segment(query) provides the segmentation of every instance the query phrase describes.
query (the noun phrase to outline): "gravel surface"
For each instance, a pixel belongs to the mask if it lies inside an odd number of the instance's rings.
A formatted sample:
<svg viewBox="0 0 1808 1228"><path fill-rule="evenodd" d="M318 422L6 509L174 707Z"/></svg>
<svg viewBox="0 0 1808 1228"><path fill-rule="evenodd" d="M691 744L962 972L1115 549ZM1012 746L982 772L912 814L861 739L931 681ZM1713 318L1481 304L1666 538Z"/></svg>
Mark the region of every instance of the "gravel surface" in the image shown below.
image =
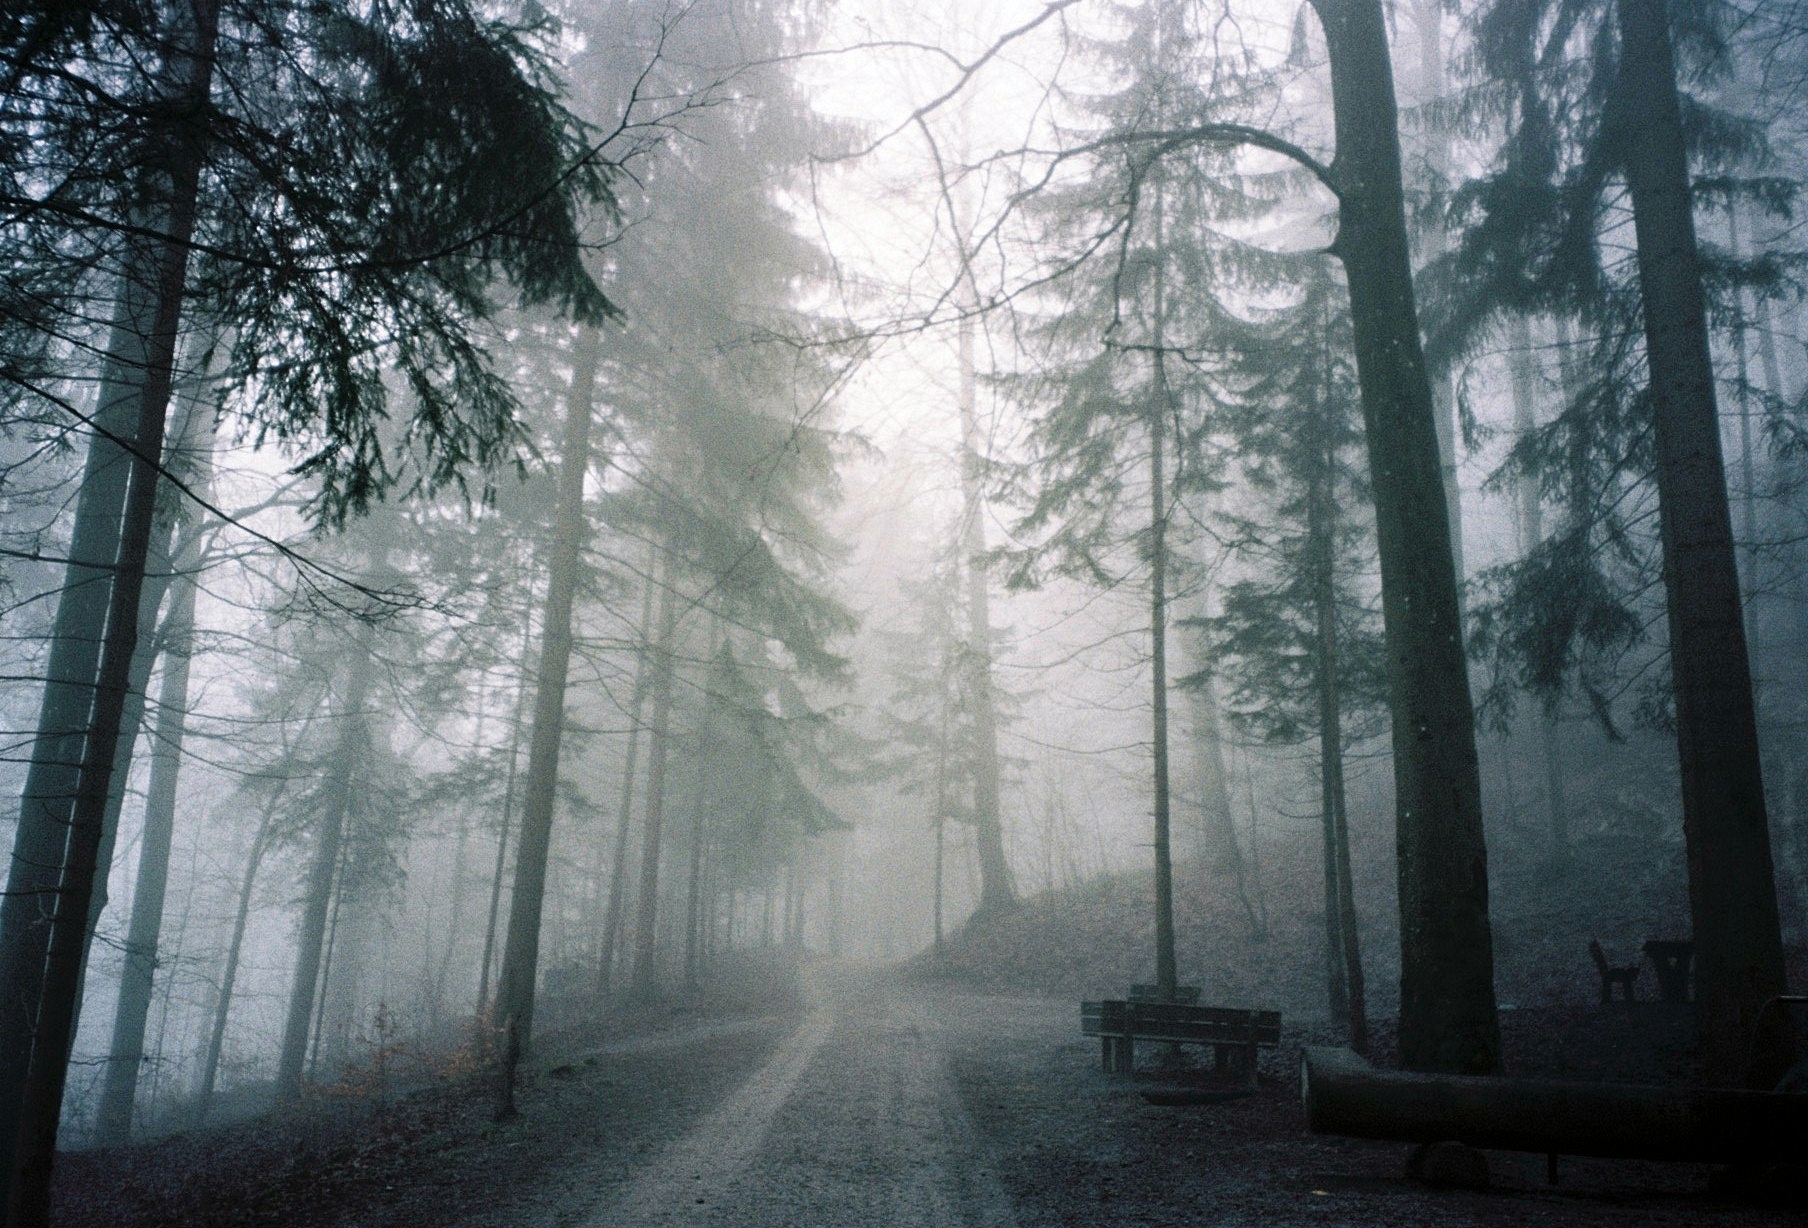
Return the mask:
<svg viewBox="0 0 1808 1228"><path fill-rule="evenodd" d="M658 1034L541 1059L521 1097L521 1119L496 1126L475 1088L448 1089L329 1125L278 1118L147 1147L69 1157L60 1172L59 1224L233 1224L735 1226L902 1225L1797 1225L1803 1213L1712 1198L1705 1167L1565 1159L1559 1186L1545 1185L1543 1157L1488 1153L1495 1186L1483 1192L1433 1190L1405 1178L1407 1146L1308 1136L1291 1074L1295 1050L1272 1054L1256 1096L1215 1104L1159 1108L1142 1098L1151 1085L1207 1087L1207 1074L1150 1068L1129 1079L1099 1072L1097 1042L1080 1037L1075 1001L978 995L899 979L816 970L809 978L807 1009L778 1017L675 1020ZM1526 1036L1623 1036L1624 1021L1516 1021Z"/></svg>
<svg viewBox="0 0 1808 1228"><path fill-rule="evenodd" d="M619 1226L696 1224L720 1228L774 1224L813 1228L850 1224L1006 1226L1014 1223L1008 1199L969 1122L949 1075L946 1019L925 995L895 982L818 971L810 980L811 1013L765 1067L723 1105L601 1208L593 1224Z"/></svg>
<svg viewBox="0 0 1808 1228"><path fill-rule="evenodd" d="M1208 1106L1160 1107L1144 1102L1142 1091L1186 1078L1148 1069L1129 1079L1100 1073L1097 1042L1079 1037L1075 1004L1034 999L965 999L946 1002L949 1011L973 1004L972 1023L950 1036L951 1067L972 1121L989 1146L1022 1225L1223 1225L1452 1226L1485 1225L1742 1226L1801 1225L1803 1213L1710 1199L1707 1166L1563 1159L1557 1188L1545 1185L1544 1156L1488 1152L1494 1187L1484 1192L1430 1189L1405 1177L1408 1145L1308 1135L1293 1073L1296 1049L1266 1057L1258 1095Z"/></svg>

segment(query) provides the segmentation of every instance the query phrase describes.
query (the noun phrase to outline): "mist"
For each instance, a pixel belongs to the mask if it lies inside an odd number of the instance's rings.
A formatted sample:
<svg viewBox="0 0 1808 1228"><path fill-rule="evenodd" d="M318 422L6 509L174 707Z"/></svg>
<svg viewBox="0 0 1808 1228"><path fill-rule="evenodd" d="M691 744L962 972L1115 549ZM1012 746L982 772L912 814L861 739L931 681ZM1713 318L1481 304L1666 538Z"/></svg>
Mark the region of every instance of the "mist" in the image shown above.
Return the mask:
<svg viewBox="0 0 1808 1228"><path fill-rule="evenodd" d="M0 1100L8 1224L253 1223L1474 1222L1533 1213L1605 1223L1772 1223L1799 1205L1808 956L1802 288L1803 14L1794 3L1071 0L350 5L173 0L134 7L29 4L7 35L0 131L0 600L9 880L0 908ZM1461 1120L1388 1098L1435 1085ZM1731 1088L1755 1099L1667 1131Z"/></svg>

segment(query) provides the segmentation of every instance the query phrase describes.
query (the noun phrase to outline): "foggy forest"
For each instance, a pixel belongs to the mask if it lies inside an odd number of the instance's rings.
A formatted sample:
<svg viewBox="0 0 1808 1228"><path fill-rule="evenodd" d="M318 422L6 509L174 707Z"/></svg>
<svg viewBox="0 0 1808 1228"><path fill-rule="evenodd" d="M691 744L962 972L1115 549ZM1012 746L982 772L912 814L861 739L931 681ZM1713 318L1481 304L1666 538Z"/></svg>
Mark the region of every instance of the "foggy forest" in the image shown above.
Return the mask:
<svg viewBox="0 0 1808 1228"><path fill-rule="evenodd" d="M7 1225L1796 1224L1808 1192L1808 5L1770 0L13 0L0 15L0 785L8 858L0 920L0 1199Z"/></svg>

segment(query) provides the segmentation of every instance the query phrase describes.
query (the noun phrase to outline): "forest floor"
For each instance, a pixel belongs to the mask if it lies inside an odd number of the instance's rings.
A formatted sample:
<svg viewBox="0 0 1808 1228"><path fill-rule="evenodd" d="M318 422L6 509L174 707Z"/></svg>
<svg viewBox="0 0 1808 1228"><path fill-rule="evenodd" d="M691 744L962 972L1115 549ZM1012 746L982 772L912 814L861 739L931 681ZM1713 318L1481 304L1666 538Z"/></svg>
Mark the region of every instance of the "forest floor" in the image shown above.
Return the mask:
<svg viewBox="0 0 1808 1228"><path fill-rule="evenodd" d="M1096 1042L1080 1037L1074 1000L977 994L920 978L816 966L805 1002L785 1010L643 1015L606 1045L579 1031L548 1041L528 1072L516 1121L493 1123L487 1085L478 1075L379 1104L325 1104L125 1149L68 1154L59 1161L57 1223L64 1225L622 1225L1085 1225L1798 1225L1802 1210L1731 1201L1710 1193L1707 1166L1564 1159L1559 1185L1546 1185L1543 1157L1488 1153L1494 1184L1485 1191L1433 1190L1406 1178L1407 1146L1308 1135L1293 1074L1298 1045L1324 1039L1295 1029L1267 1060L1255 1096L1210 1105L1156 1107L1142 1098L1151 1081L1188 1077L1152 1070L1127 1078L1101 1074ZM1502 1024L1516 1071L1665 1081L1687 1067L1686 1027L1657 1006L1642 1010L1546 1009L1508 1012Z"/></svg>

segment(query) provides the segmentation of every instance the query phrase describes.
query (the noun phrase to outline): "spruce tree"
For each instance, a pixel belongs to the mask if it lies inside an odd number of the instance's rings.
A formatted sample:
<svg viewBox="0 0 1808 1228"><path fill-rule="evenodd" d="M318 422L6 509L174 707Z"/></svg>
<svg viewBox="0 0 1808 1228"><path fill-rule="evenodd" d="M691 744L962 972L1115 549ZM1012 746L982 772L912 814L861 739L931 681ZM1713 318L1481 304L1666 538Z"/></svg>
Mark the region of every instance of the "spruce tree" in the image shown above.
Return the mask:
<svg viewBox="0 0 1808 1228"><path fill-rule="evenodd" d="M1317 742L1322 844L1328 999L1334 1021L1346 1027L1355 1048L1367 1045L1366 1003L1352 877L1344 775L1347 728L1373 726L1385 707L1384 649L1377 614L1356 579L1373 548L1372 512L1357 456L1356 392L1339 289L1322 259L1312 255L1299 273L1300 301L1259 318L1260 346L1243 355L1237 397L1226 399L1225 416L1236 473L1249 493L1216 516L1232 552L1233 578L1223 587L1221 613L1203 620L1216 677L1225 684L1229 718L1272 743Z"/></svg>
<svg viewBox="0 0 1808 1228"><path fill-rule="evenodd" d="M132 469L130 502L88 508L70 609L57 640L99 655L54 669L37 755L79 767L63 787L27 786L6 907L0 907L0 975L8 1012L0 1021L0 1132L22 1140L7 1205L22 1223L41 1220L98 851L104 804L131 660L174 357L188 301L212 302L235 320L234 361L252 420L291 445L321 482L317 510L330 520L362 507L400 476L380 441L387 391L377 373L391 363L409 378L420 480L441 485L508 452L512 402L471 340L494 277L512 277L526 296L599 318L608 305L577 261L573 210L585 199L606 199L603 168L551 93L529 29L483 20L459 2L416 6L408 20L342 5L241 6L198 0L134 9L115 23L91 7L33 6L10 31L9 98L36 95L32 106L7 110L18 246L9 286L55 290L32 305L33 327L4 333L11 392L40 397L44 386L15 375L43 368L40 327L80 336L88 296L121 286L95 463L117 473L93 483L93 501L125 490L117 471ZM37 196L59 181L75 191L50 209ZM71 273L38 273L28 258L41 253ZM32 798L72 799L48 814ZM154 66L119 81L117 65Z"/></svg>
<svg viewBox="0 0 1808 1228"><path fill-rule="evenodd" d="M1736 165L1738 154L1762 147L1761 127L1734 115L1685 125L1677 59L1708 67L1724 54L1728 5L1668 6L1661 0L1617 0L1580 6L1559 27L1548 26L1540 0L1501 0L1485 9L1476 31L1483 65L1512 92L1511 126L1498 161L1463 197L1473 223L1455 258L1481 272L1453 313L1455 336L1501 310L1541 310L1614 322L1617 336L1643 331L1643 353L1635 353L1634 429L1650 439L1646 473L1657 494L1670 667L1695 946L1697 1005L1709 1074L1727 1080L1738 1073L1759 1007L1785 985L1768 818L1709 341L1705 278L1694 218L1699 198L1689 156ZM1632 199L1636 274L1610 266L1602 239L1604 199L1622 183ZM1579 45L1586 54L1584 74L1552 73ZM1562 663L1570 649L1560 638L1543 655ZM1722 177L1716 187L1745 195L1755 190Z"/></svg>

